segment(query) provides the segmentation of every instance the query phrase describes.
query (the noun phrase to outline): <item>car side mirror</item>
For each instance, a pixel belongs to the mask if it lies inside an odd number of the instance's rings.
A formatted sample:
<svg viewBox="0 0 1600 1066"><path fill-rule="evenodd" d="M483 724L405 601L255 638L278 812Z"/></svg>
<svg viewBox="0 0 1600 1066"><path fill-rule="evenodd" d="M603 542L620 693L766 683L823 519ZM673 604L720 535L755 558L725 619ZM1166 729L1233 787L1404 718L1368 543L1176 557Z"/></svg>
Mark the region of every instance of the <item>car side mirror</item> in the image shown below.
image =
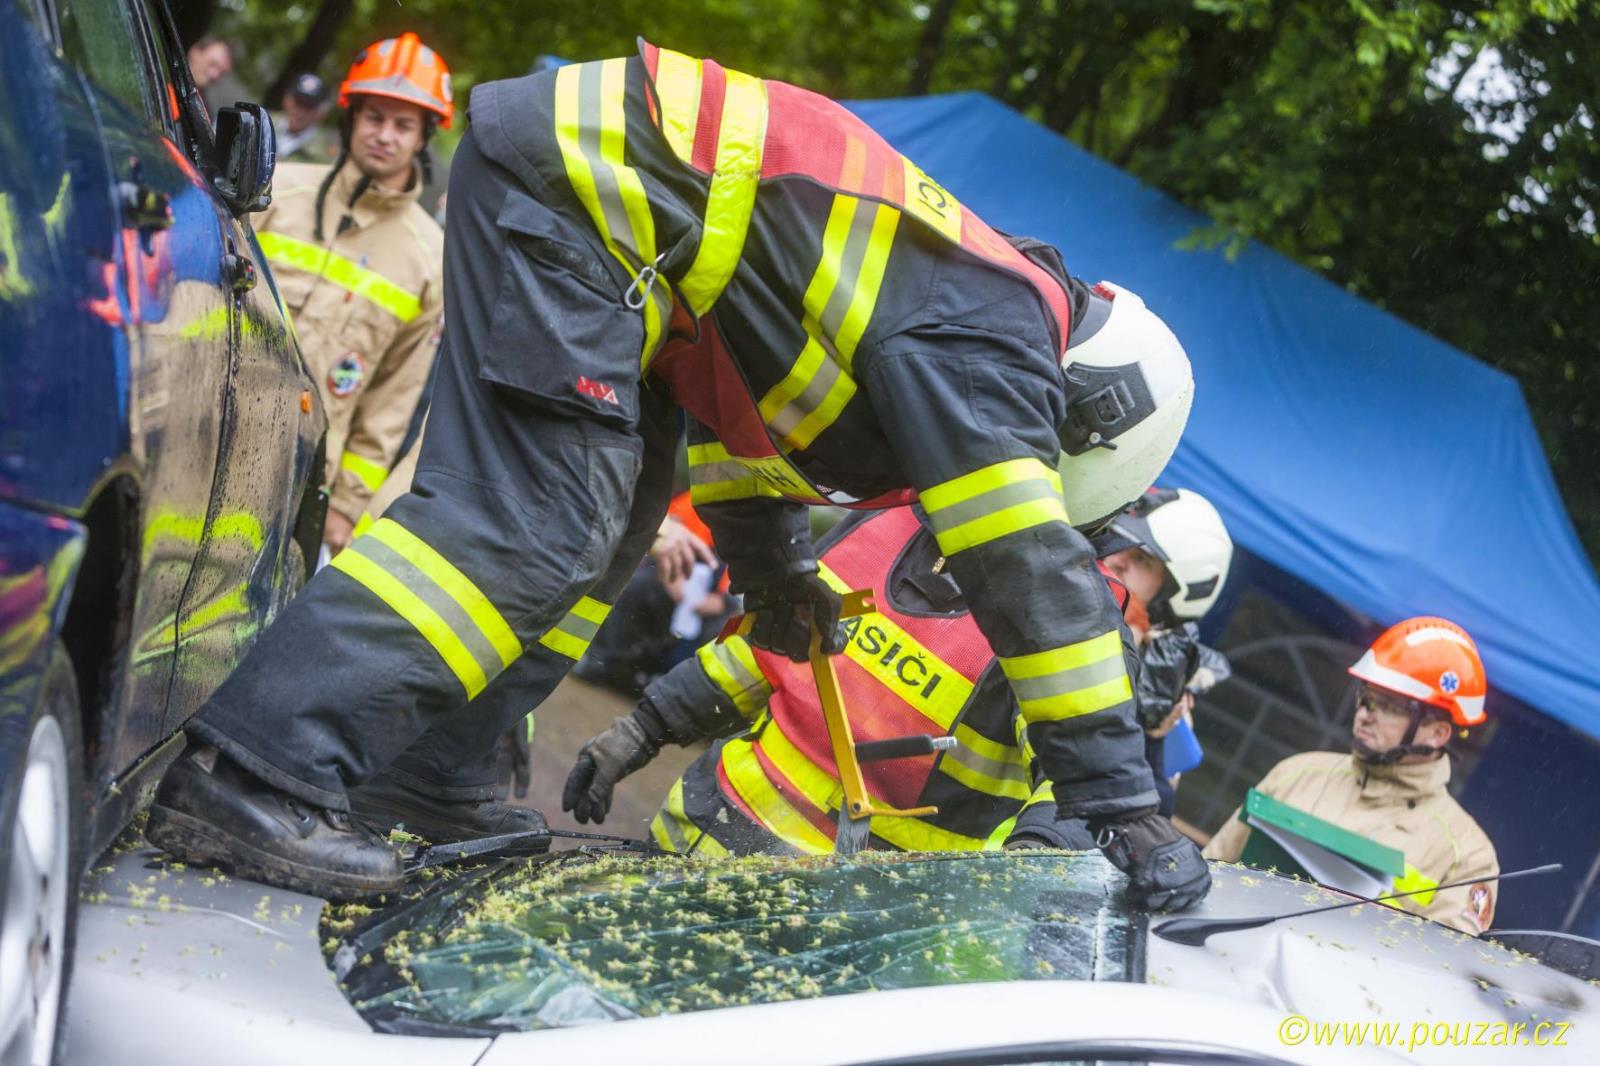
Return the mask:
<svg viewBox="0 0 1600 1066"><path fill-rule="evenodd" d="M216 128L213 183L235 217L263 210L271 203L270 189L275 167L276 146L274 129L266 109L259 104L241 102L221 109L217 117Z"/></svg>

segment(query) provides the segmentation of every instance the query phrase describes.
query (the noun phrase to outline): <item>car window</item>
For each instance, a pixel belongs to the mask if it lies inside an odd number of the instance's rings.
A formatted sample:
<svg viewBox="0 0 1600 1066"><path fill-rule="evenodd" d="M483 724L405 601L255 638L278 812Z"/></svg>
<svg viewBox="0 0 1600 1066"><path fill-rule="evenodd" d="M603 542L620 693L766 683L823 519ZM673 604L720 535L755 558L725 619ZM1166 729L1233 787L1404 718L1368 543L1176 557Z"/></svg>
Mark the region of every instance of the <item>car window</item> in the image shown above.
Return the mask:
<svg viewBox="0 0 1600 1066"><path fill-rule="evenodd" d="M143 0L142 5L150 33L150 43L155 55L158 99L163 122L174 133L181 122L178 87L173 80L173 74L175 57L164 29L164 15L159 0Z"/></svg>
<svg viewBox="0 0 1600 1066"><path fill-rule="evenodd" d="M414 906L409 913L383 915L369 937L354 931L340 909L328 912L336 972L349 959L343 987L369 1022L382 1029L420 1023L467 1032L483 1026L534 1029L865 991L1013 980L1143 980L1128 949L1130 917L1115 901L1118 877L1097 855L1023 852L911 857L869 853L847 864L763 857L708 860L609 858L593 861L568 851L562 857L511 866Z"/></svg>
<svg viewBox="0 0 1600 1066"><path fill-rule="evenodd" d="M63 52L66 58L98 85L138 114L157 124L162 124L163 108L161 98L148 67L141 35L124 0L58 0L56 7Z"/></svg>

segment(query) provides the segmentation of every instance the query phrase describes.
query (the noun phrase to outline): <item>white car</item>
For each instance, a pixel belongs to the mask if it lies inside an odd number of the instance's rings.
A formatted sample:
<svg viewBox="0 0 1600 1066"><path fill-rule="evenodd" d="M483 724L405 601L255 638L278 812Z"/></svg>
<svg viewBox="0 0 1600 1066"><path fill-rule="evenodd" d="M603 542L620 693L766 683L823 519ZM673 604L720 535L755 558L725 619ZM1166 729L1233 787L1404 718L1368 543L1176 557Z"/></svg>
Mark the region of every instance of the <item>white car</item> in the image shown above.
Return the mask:
<svg viewBox="0 0 1600 1066"><path fill-rule="evenodd" d="M1214 936L1202 948L1170 943L1149 933L1162 919L1127 908L1119 875L1096 853L1021 852L968 855L866 855L853 860L763 858L707 861L564 852L447 875L376 907L327 907L319 899L167 866L153 850L131 850L93 875L68 1023L69 1063L452 1064L679 1062L714 1064L931 1064L1081 1061L1304 1063L1600 1062L1600 989L1528 957L1385 907L1371 904ZM1189 916L1238 917L1289 912L1340 898L1313 885L1219 864L1211 896Z"/></svg>

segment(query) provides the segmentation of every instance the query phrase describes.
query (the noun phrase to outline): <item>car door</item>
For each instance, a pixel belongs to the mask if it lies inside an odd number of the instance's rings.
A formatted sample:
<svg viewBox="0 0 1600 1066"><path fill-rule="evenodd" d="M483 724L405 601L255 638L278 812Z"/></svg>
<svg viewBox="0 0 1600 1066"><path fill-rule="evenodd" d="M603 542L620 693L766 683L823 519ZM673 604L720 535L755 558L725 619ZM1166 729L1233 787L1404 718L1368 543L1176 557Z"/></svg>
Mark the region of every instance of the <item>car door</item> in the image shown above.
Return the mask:
<svg viewBox="0 0 1600 1066"><path fill-rule="evenodd" d="M305 576L304 561L292 550L295 525L322 432L322 414L286 315L267 274L256 266L264 262L246 217L238 219L208 186L221 244L221 274L214 286L226 304L226 317L210 309L215 325L227 328L227 353L208 515L178 613L177 662L164 725L168 732L176 730L227 676ZM181 99L188 76L182 53L158 0L130 0L143 24L165 96Z"/></svg>
<svg viewBox="0 0 1600 1066"><path fill-rule="evenodd" d="M79 71L98 119L111 185L108 192L119 216L115 275L122 288L119 310L129 337L127 424L131 457L141 499L134 613L124 675L108 719L115 731L101 764L114 770L127 766L165 736L169 700L176 685L181 611L209 523L216 459L224 430L226 394L234 352L229 289L223 282L225 229L207 180L177 142L178 101L155 76L140 11L127 0L53 0L62 56Z"/></svg>

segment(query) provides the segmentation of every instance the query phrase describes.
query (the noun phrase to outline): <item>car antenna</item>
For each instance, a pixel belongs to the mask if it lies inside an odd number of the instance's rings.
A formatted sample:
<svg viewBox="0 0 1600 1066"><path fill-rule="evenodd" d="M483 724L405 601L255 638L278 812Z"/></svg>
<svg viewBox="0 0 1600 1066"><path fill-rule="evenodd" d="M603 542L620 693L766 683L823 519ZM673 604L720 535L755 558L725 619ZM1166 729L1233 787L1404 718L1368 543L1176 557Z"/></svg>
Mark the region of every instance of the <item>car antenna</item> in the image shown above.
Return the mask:
<svg viewBox="0 0 1600 1066"><path fill-rule="evenodd" d="M1172 942L1193 946L1203 946L1208 937L1216 934L1255 928L1288 918L1295 918L1368 903L1378 903L1428 892L1434 892L1489 881L1500 881L1561 871L1562 863L1551 864L1495 875L1473 878L1436 886L1370 898L1362 897L1339 903L1273 916L1238 918L1175 918L1151 928L1151 933Z"/></svg>

